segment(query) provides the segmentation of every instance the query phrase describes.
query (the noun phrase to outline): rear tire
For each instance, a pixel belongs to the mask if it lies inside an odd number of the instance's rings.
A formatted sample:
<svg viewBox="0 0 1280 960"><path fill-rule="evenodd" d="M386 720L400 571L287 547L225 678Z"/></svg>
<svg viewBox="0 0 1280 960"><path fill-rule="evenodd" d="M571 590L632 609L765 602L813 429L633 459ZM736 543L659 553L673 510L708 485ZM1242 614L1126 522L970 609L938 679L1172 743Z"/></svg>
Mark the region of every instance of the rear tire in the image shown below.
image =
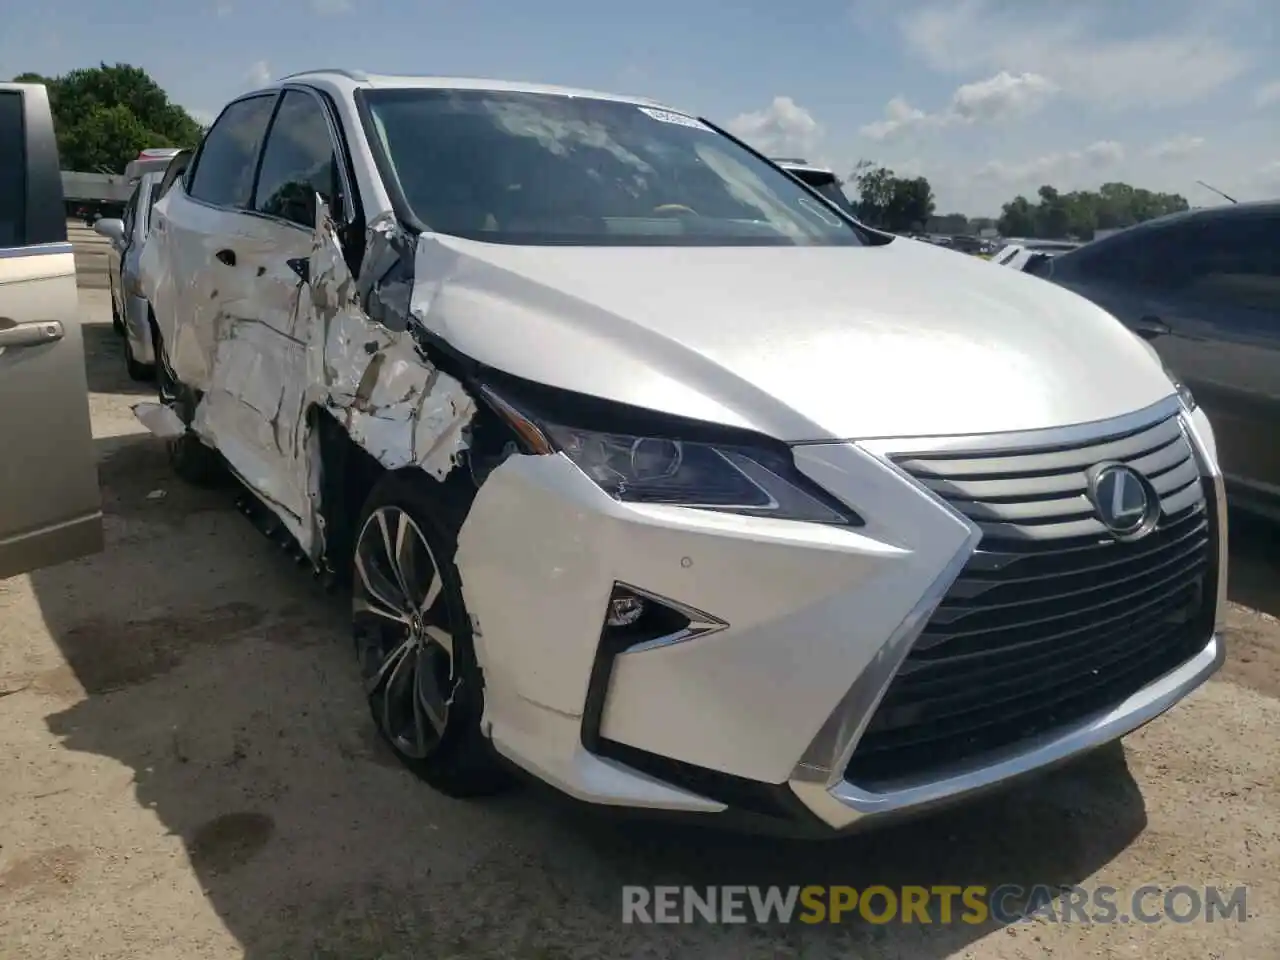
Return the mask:
<svg viewBox="0 0 1280 960"><path fill-rule="evenodd" d="M440 792L453 797L473 797L496 793L511 782L481 731L483 683L454 558L456 546L445 490L423 475L385 474L370 494L361 515L352 558L353 636L371 712L378 732L405 766Z"/></svg>
<svg viewBox="0 0 1280 960"><path fill-rule="evenodd" d="M193 433L187 432L176 438L167 441L168 459L175 474L184 481L198 487L217 487L226 480L226 468L219 453L206 445ZM189 425L194 415L194 403L191 390L179 381L169 365L162 338L153 317L149 318L155 363L153 370L159 401L175 410L184 423Z"/></svg>

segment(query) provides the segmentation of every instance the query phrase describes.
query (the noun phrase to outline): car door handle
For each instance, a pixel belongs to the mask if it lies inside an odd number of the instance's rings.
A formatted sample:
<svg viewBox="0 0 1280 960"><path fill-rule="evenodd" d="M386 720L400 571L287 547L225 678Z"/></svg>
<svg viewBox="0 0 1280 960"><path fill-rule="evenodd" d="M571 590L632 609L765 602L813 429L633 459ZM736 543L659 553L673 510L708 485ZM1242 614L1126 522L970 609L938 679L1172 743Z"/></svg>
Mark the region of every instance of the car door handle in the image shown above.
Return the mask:
<svg viewBox="0 0 1280 960"><path fill-rule="evenodd" d="M19 323L9 318L0 317L0 350L11 347L16 348L41 345L56 342L64 337L64 328L60 321L39 321Z"/></svg>
<svg viewBox="0 0 1280 960"><path fill-rule="evenodd" d="M228 266L235 266L237 261L236 255L234 251L229 249L222 249L216 252L215 256L219 261Z"/></svg>
<svg viewBox="0 0 1280 960"><path fill-rule="evenodd" d="M1139 336L1149 340L1159 336L1171 334L1171 328L1156 316L1148 315L1142 317L1133 324L1132 329Z"/></svg>
<svg viewBox="0 0 1280 960"><path fill-rule="evenodd" d="M289 268L304 282L309 282L309 260L306 258L291 258L286 261Z"/></svg>

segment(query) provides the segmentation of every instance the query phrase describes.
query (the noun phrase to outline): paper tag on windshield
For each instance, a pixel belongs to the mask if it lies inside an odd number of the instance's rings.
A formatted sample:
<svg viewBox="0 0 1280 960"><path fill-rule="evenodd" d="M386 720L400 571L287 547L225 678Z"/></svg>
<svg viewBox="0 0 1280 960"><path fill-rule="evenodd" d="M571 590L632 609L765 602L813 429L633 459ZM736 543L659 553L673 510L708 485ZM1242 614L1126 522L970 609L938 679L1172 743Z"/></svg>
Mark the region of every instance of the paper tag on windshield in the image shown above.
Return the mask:
<svg viewBox="0 0 1280 960"><path fill-rule="evenodd" d="M706 125L693 117L665 110L640 106L640 111L651 118L661 122L684 126L702 130L709 130Z"/></svg>

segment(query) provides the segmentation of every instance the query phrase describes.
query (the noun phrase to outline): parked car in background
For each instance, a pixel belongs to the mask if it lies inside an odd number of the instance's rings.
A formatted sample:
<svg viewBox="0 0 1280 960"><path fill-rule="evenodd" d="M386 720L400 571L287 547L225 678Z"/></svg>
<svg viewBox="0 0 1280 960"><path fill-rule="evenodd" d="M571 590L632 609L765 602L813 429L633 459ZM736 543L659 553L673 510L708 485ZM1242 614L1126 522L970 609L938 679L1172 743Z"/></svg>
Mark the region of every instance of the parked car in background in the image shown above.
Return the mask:
<svg viewBox="0 0 1280 960"><path fill-rule="evenodd" d="M1001 247L992 254L990 262L1002 266L1025 271L1029 264L1045 260L1079 248L1081 244L1074 241L1067 241L1036 239L1020 239L1006 239Z"/></svg>
<svg viewBox="0 0 1280 960"><path fill-rule="evenodd" d="M835 212L780 169L691 115L655 102L537 85L325 71L295 76L236 98L214 121L185 174L157 203L142 272L158 325L158 404L139 405L138 417L170 442L175 469L199 483L226 466L244 482L244 510L301 559L352 584L352 635L373 721L403 763L441 790L461 796L496 789L504 759L581 800L830 835L980 791L1109 742L1159 715L1211 674L1223 657L1215 629L1225 586L1225 547L1212 430L1202 413L1186 408L1154 355L1089 301L1012 271L867 229Z"/></svg>
<svg viewBox="0 0 1280 960"><path fill-rule="evenodd" d="M984 252L986 246L982 240L976 236L966 235L954 235L949 238L951 248L957 251L972 255L976 255Z"/></svg>
<svg viewBox="0 0 1280 960"><path fill-rule="evenodd" d="M1239 505L1280 517L1280 356L1280 203L1256 203L1225 206L1179 213L1141 224L1061 255L1029 265L1028 271L1091 299L1151 343L1169 369L1208 413L1215 427L1220 460L1232 499Z"/></svg>
<svg viewBox="0 0 1280 960"><path fill-rule="evenodd" d="M166 148L144 148L135 159L126 165L125 176L131 181L135 180L147 173L156 173L163 174L174 157L183 152L181 148L164 147Z"/></svg>
<svg viewBox="0 0 1280 960"><path fill-rule="evenodd" d="M91 430L74 255L68 235L56 140L47 89L43 85L0 83L0 444L4 452L0 462L0 579L100 551L103 545L103 519Z"/></svg>
<svg viewBox="0 0 1280 960"><path fill-rule="evenodd" d="M821 194L842 210L851 215L855 214L854 208L841 187L839 179L831 168L813 165L802 159L789 159L785 158L772 161L777 165Z"/></svg>
<svg viewBox="0 0 1280 960"><path fill-rule="evenodd" d="M125 359L128 375L135 380L149 380L154 374L154 361L148 303L139 286L139 263L149 228L150 214L159 193L163 173L163 169L143 174L138 180L125 208L123 219L106 218L95 221L94 230L109 241L108 270L113 326L124 337Z"/></svg>

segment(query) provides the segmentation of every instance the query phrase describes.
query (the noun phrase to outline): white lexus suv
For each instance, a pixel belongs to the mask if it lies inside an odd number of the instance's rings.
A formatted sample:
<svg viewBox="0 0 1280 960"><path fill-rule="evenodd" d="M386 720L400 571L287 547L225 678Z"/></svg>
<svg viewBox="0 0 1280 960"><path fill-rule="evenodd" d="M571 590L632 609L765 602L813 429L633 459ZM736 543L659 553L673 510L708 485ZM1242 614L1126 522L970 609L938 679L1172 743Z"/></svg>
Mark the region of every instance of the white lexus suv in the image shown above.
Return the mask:
<svg viewBox="0 0 1280 960"><path fill-rule="evenodd" d="M158 202L143 264L144 290L154 309L160 403L138 406L139 419L169 441L175 469L197 482L227 469L247 488L246 509L323 574L351 584L355 647L376 725L403 761L436 787L457 796L495 789L510 763L589 803L741 817L763 828L833 833L962 796L1109 742L1157 716L1213 673L1224 653L1216 628L1226 579L1223 491L1210 425L1142 342L1090 302L1035 278L870 230L710 122L649 101L533 85L326 71L293 76L235 100L219 115L180 181Z"/></svg>

